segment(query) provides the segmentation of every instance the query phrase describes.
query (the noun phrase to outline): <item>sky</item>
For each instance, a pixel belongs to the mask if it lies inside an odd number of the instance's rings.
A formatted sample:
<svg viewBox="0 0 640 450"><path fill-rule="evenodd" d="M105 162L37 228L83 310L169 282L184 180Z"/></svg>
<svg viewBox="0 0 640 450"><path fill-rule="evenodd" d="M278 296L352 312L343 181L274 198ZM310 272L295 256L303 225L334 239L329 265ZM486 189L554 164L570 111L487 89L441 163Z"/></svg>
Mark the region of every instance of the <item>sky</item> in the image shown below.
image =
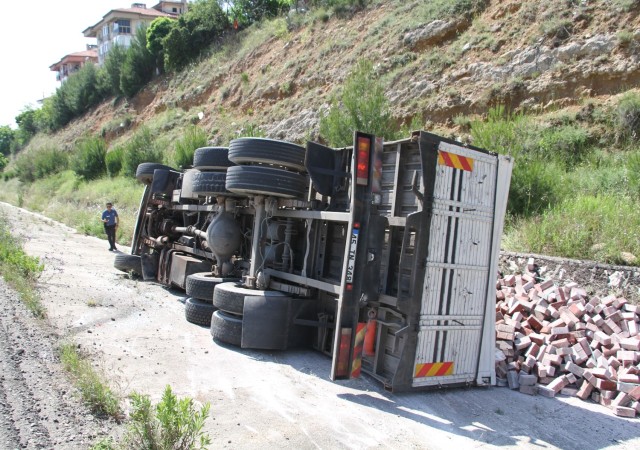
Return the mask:
<svg viewBox="0 0 640 450"><path fill-rule="evenodd" d="M159 1L129 0L15 0L3 3L2 17L4 18L0 32L0 124L15 127L14 119L26 106L39 107L37 101L52 94L59 85L55 73L48 68L67 54L85 50L87 44L95 44L95 39L85 38L82 31L97 23L112 9L130 7L133 2L144 3L150 8Z"/></svg>

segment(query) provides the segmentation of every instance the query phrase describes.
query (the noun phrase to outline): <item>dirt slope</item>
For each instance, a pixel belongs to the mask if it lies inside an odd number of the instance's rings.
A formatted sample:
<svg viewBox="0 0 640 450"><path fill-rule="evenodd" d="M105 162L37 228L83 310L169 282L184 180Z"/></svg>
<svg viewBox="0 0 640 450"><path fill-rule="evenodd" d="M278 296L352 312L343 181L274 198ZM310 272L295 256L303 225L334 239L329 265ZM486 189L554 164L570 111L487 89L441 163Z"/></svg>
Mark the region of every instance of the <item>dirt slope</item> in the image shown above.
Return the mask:
<svg viewBox="0 0 640 450"><path fill-rule="evenodd" d="M199 123L216 145L227 145L230 138L246 133L249 127L258 127L269 137L301 142L318 134L318 122L331 97L340 90L344 78L358 58L372 59L385 87L393 114L399 123L408 123L414 118L427 129L456 136L462 132L453 121L458 115L483 114L496 103L536 112L555 111L593 101L606 104L612 96L637 86L640 79L640 17L637 7L628 7L630 0L594 0L577 2L496 0L469 2L482 5L474 15L434 13L432 5L446 2L390 1L371 2L369 7L344 18L320 11L297 14L229 35L222 47L214 46L208 56L182 72L158 78L132 99L110 99L51 138L69 149L75 140L87 132L100 134L116 145L142 124L171 139L181 135L188 124Z"/></svg>
<svg viewBox="0 0 640 450"><path fill-rule="evenodd" d="M179 396L190 396L201 402L211 402L211 417L205 424L214 441L212 448L391 448L395 449L493 447L510 448L637 448L640 444L636 420L617 418L606 408L572 398L529 397L504 388L462 389L426 393L390 394L366 376L345 382L329 381L330 359L311 351L263 352L242 350L213 343L208 329L189 324L184 318L182 293L128 278L112 268L113 254L107 251L106 241L77 234L72 230L50 219L1 203L0 212L10 222L12 230L25 238L25 249L30 255L41 257L46 269L38 284L54 334L72 339L91 355L97 366L106 370L113 385L124 393L136 390L158 399L168 383ZM18 389L31 405L28 417L42 418L31 435L23 434L28 421L19 426L24 410L22 405L0 399L4 417L12 417L12 422L0 424L0 438L9 445L20 443L28 447L83 448L61 440L50 428L54 418L71 423L65 439L90 439L96 432L92 421L82 419L81 409L49 411L54 405L67 404L62 392L71 392L50 351L44 359L39 350L49 331L42 324L35 326L14 298L8 309L9 294L4 294L1 309L3 348L10 349L0 357L3 365L2 392L13 392L20 371L3 371L18 342L25 351L21 356L20 370L27 371ZM36 392L50 392L53 398L44 406L37 402ZM11 324L18 316L29 330ZM51 359L47 371L41 366ZM98 429L109 426L99 421Z"/></svg>

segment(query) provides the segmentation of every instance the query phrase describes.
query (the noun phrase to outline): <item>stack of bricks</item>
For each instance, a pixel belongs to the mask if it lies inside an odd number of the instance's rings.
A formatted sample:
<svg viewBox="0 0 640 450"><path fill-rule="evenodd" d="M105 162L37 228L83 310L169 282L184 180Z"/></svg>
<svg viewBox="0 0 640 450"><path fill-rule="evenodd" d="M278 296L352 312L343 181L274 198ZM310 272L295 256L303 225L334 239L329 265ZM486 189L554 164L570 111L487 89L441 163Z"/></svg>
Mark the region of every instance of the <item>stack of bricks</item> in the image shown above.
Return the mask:
<svg viewBox="0 0 640 450"><path fill-rule="evenodd" d="M496 371L499 381L526 394L553 397L558 394L575 396L585 400L589 399L611 408L616 415L634 418L640 411L640 306L631 304L626 299L612 295L601 297L587 295L586 291L575 283L558 286L552 281L537 281L535 261L530 259L522 275L509 275L497 281L496 330L496 345L506 358L497 358Z"/></svg>

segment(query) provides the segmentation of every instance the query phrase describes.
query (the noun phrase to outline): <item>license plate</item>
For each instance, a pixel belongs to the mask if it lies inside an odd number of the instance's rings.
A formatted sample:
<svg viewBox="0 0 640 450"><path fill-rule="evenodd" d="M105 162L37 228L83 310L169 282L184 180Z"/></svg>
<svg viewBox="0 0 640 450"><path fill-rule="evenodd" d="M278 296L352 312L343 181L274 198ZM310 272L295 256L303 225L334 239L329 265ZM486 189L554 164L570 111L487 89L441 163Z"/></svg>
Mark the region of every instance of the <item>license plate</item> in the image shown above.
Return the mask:
<svg viewBox="0 0 640 450"><path fill-rule="evenodd" d="M352 234L350 242L349 254L347 266L347 270L346 283L353 283L353 278L355 266L356 253L359 234L359 229L354 228L352 231Z"/></svg>

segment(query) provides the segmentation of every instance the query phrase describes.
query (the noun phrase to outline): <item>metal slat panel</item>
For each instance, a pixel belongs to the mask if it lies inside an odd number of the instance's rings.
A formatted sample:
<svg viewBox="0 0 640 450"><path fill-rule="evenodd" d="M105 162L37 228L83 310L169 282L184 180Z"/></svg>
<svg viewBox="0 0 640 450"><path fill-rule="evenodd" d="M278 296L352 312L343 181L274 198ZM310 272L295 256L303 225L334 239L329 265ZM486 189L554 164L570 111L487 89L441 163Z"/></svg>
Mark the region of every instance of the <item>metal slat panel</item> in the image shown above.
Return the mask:
<svg viewBox="0 0 640 450"><path fill-rule="evenodd" d="M436 169L429 242L418 338L414 370L433 375L438 367L453 363L453 372L446 376L424 376L414 378L413 386L424 386L473 381L476 375L478 356L478 344L482 337L487 295L486 289L493 239L493 218L495 199L496 158L456 146L440 143L440 149L473 159L473 169L469 171L440 164Z"/></svg>

